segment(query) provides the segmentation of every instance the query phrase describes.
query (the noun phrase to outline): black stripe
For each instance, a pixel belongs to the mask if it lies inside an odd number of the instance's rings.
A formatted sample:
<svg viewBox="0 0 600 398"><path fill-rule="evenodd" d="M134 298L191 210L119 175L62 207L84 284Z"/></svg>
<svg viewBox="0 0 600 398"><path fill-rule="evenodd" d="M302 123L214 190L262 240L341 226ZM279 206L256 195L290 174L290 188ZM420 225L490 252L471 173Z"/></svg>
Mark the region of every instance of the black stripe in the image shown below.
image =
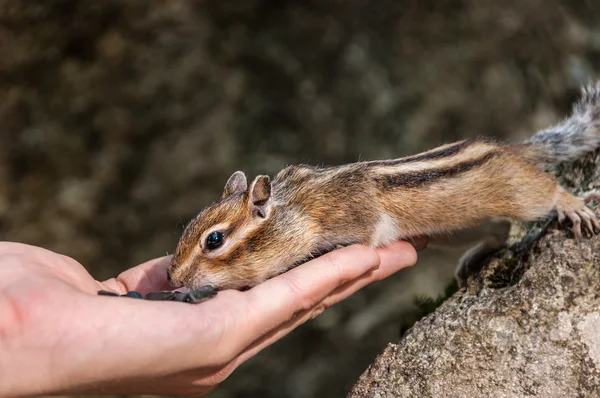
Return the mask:
<svg viewBox="0 0 600 398"><path fill-rule="evenodd" d="M480 158L458 164L452 167L404 173L379 176L375 178L377 183L384 189L388 189L397 187L412 188L416 188L430 184L444 178L453 178L474 168L482 165L501 153L495 151L487 154Z"/></svg>
<svg viewBox="0 0 600 398"><path fill-rule="evenodd" d="M233 264L241 258L245 252L243 245L239 245L232 250L216 259L220 261L227 264Z"/></svg>
<svg viewBox="0 0 600 398"><path fill-rule="evenodd" d="M455 144L440 150L434 150L423 154L419 154L398 159L367 162L368 166L391 166L422 161L439 159L451 156L456 154L468 147L476 143L483 143L490 142L490 140L485 138L474 138L456 143Z"/></svg>

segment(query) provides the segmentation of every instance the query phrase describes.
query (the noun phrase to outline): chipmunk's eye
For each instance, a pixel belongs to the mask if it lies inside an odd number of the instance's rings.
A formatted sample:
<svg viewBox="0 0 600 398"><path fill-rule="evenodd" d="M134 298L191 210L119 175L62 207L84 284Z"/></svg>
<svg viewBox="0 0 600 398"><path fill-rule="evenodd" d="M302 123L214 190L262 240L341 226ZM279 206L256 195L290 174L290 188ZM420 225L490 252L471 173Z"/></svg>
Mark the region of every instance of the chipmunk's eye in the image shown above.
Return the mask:
<svg viewBox="0 0 600 398"><path fill-rule="evenodd" d="M224 242L225 238L223 233L221 232L212 232L207 236L206 241L206 248L209 250L213 250L219 248Z"/></svg>

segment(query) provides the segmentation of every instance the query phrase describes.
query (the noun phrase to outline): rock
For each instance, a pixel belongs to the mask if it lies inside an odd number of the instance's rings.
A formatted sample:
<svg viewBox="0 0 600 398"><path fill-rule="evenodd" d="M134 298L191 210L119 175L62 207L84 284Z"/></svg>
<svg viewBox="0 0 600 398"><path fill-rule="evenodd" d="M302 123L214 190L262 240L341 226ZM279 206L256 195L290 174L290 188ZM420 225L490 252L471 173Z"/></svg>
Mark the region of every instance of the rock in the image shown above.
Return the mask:
<svg viewBox="0 0 600 398"><path fill-rule="evenodd" d="M390 344L360 378L348 397L522 397L526 396L550 398L577 397L599 397L600 391L600 236L576 240L571 233L553 221L545 224L526 225L524 237L516 240L512 246L496 255L479 275L475 276L467 287L454 295L435 311L414 325L397 344ZM600 151L572 165L563 165L559 170L563 184L579 192L600 187Z"/></svg>

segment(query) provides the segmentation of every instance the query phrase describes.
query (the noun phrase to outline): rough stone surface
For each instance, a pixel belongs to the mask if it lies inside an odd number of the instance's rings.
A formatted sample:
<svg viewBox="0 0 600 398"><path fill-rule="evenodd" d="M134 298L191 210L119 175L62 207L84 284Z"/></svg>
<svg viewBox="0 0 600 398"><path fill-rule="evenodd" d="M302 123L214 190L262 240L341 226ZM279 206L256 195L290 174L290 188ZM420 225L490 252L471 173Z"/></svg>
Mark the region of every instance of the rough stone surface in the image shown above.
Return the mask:
<svg viewBox="0 0 600 398"><path fill-rule="evenodd" d="M527 234L506 250L496 255L470 284L409 330L398 344L390 344L361 377L348 397L512 397L537 397L552 398L600 396L600 234L590 239L575 240L570 231L558 228L556 221L546 225L532 225L524 229ZM586 159L560 168L565 185L583 190L600 188L600 152Z"/></svg>

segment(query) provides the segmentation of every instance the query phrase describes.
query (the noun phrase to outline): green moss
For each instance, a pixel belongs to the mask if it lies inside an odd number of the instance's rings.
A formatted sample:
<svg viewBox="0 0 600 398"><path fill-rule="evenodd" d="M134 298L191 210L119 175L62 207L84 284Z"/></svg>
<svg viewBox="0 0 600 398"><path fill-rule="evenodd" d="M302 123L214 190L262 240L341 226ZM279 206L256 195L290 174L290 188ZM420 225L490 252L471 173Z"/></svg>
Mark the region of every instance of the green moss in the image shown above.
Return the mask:
<svg viewBox="0 0 600 398"><path fill-rule="evenodd" d="M489 283L488 286L495 289L503 288L509 286L514 285L520 278L522 274L522 269L518 266L519 262L517 258L512 257L505 260L495 268L493 272L487 279Z"/></svg>

